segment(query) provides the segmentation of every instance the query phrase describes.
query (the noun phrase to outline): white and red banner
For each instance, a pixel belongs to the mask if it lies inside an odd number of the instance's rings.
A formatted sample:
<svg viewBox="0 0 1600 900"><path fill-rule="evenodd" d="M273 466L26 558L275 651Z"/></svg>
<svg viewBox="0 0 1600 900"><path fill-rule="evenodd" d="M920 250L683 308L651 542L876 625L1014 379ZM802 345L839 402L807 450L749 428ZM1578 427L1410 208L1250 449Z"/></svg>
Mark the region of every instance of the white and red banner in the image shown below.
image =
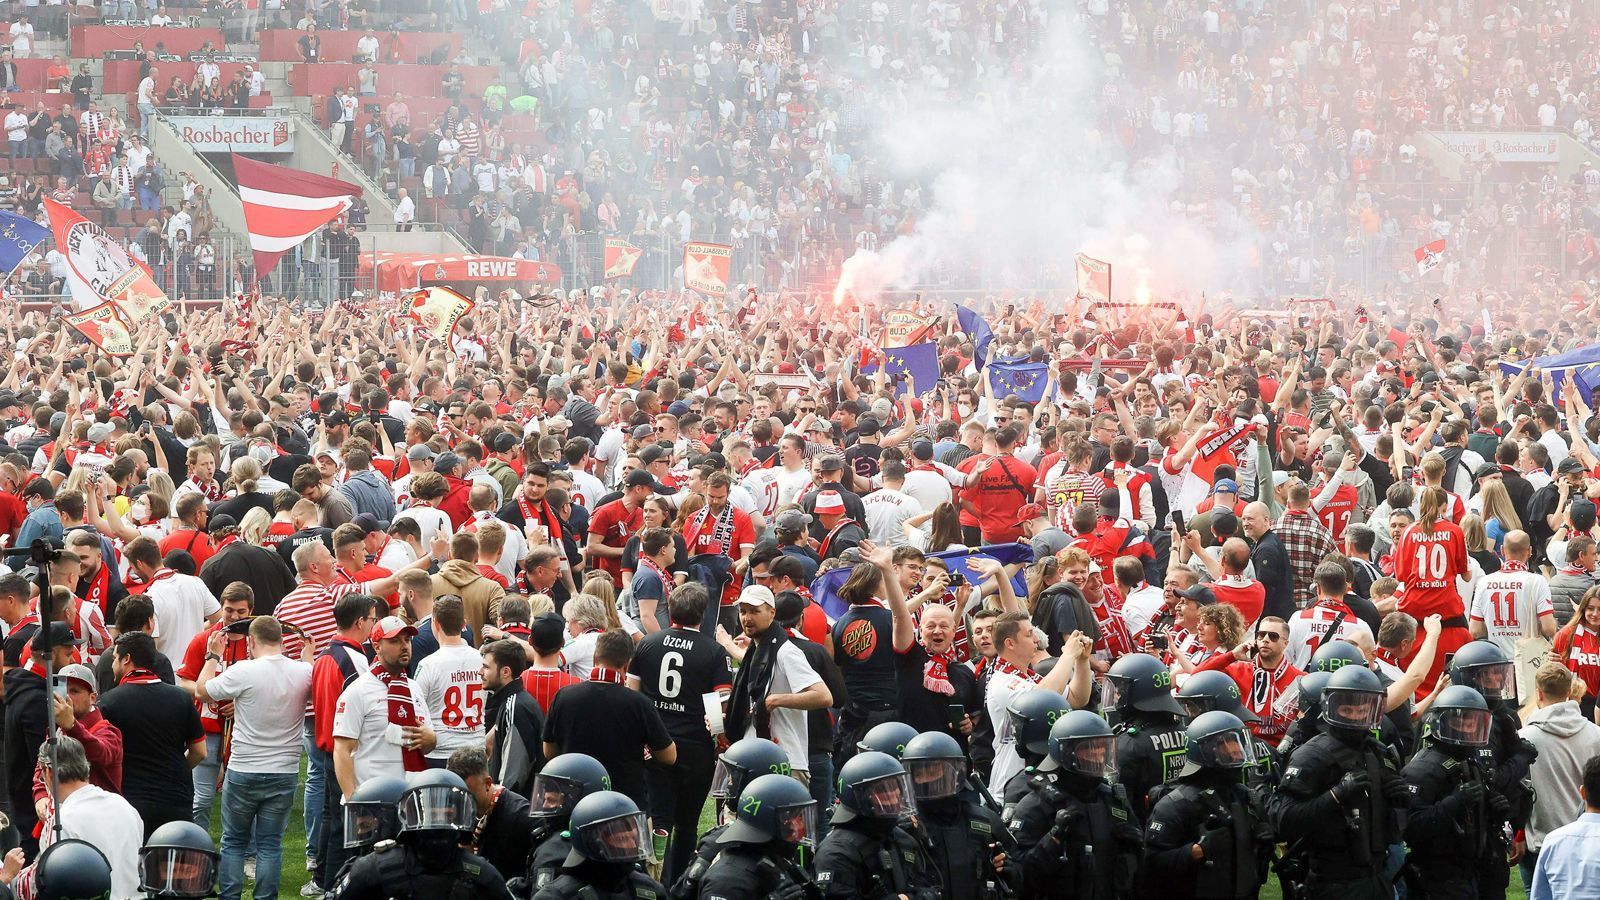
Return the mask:
<svg viewBox="0 0 1600 900"><path fill-rule="evenodd" d="M130 325L115 303L108 301L93 308L66 314L64 318L74 328L108 355L117 356L127 356L132 354L133 348Z"/></svg>
<svg viewBox="0 0 1600 900"><path fill-rule="evenodd" d="M630 276L642 254L642 250L623 238L610 237L605 239L604 252L604 280L612 280Z"/></svg>
<svg viewBox="0 0 1600 900"><path fill-rule="evenodd" d="M257 280L271 272L283 254L297 246L330 222L344 214L363 192L359 186L332 178L259 162L235 154L232 158L255 264Z"/></svg>
<svg viewBox="0 0 1600 900"><path fill-rule="evenodd" d="M1076 263L1078 295L1098 303L1110 302L1111 297L1111 263L1092 258L1082 252L1076 255Z"/></svg>
<svg viewBox="0 0 1600 900"><path fill-rule="evenodd" d="M197 153L228 153L289 154L294 152L294 124L292 119L255 116L170 116L166 119L177 131L182 141Z"/></svg>
<svg viewBox="0 0 1600 900"><path fill-rule="evenodd" d="M521 284L536 288L558 285L562 276L561 269L552 263L508 257L473 255L440 255L435 253L415 252L408 253L381 251L362 255L358 267L360 274L371 273L379 291L399 293L420 288L426 283L492 282Z"/></svg>
<svg viewBox="0 0 1600 900"><path fill-rule="evenodd" d="M65 257L67 265L67 282L77 311L83 312L114 302L128 326L135 326L166 310L171 302L155 283L148 269L132 258L119 242L110 237L102 228L65 206L47 198L43 202L49 219L57 249Z"/></svg>
<svg viewBox="0 0 1600 900"><path fill-rule="evenodd" d="M461 318L473 309L474 304L472 300L449 288L429 285L406 296L402 302L404 315L418 323L419 327L443 341L448 347L451 343L454 329Z"/></svg>
<svg viewBox="0 0 1600 900"><path fill-rule="evenodd" d="M909 310L891 310L884 315L885 323L881 340L878 346L882 348L900 348L922 343L932 339L931 334L937 323L936 317L923 315Z"/></svg>
<svg viewBox="0 0 1600 900"><path fill-rule="evenodd" d="M701 242L689 242L684 245L683 271L685 288L710 296L720 296L726 293L731 275L731 264L732 246Z"/></svg>
<svg viewBox="0 0 1600 900"><path fill-rule="evenodd" d="M1442 255L1446 248L1446 239L1439 239L1416 249L1414 253L1419 276L1427 274L1440 265L1442 261Z"/></svg>

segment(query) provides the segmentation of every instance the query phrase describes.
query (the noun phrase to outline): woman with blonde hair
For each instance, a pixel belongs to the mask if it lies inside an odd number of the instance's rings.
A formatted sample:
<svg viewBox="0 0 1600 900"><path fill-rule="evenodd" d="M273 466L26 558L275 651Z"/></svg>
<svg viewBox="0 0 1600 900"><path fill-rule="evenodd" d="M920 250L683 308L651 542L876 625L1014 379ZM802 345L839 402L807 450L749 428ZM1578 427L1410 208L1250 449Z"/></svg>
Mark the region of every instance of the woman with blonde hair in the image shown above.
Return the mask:
<svg viewBox="0 0 1600 900"><path fill-rule="evenodd" d="M1522 528L1522 524L1501 478L1496 477L1484 479L1480 484L1481 514L1485 527L1486 535L1492 543L1494 552L1500 552L1505 534ZM1485 573L1496 570L1491 570L1486 566Z"/></svg>
<svg viewBox="0 0 1600 900"><path fill-rule="evenodd" d="M594 596L601 600L605 607L606 615L606 630L622 628L636 642L642 638L643 634L637 622L630 617L621 615L618 608L618 595L609 573L595 569L587 575L580 589L582 593Z"/></svg>
<svg viewBox="0 0 1600 900"><path fill-rule="evenodd" d="M1238 608L1228 603L1214 602L1200 608L1194 634L1198 648L1187 653L1175 653L1173 661L1175 671L1182 673L1191 673L1203 663L1220 653L1229 653L1244 640L1246 624Z"/></svg>
<svg viewBox="0 0 1600 900"><path fill-rule="evenodd" d="M270 528L272 516L262 509L258 508L251 508L239 524L239 532L241 539L250 544L257 546L264 546L264 541Z"/></svg>
<svg viewBox="0 0 1600 900"><path fill-rule="evenodd" d="M1436 613L1445 621L1433 663L1423 680L1421 694L1431 693L1443 669L1444 659L1472 639L1466 625L1465 606L1460 590L1461 582L1471 578L1471 566L1462 529L1447 519L1451 497L1439 486L1427 486L1420 491L1417 521L1406 529L1396 544L1393 554L1396 580L1406 587L1397 609L1420 622ZM1399 661L1403 668L1411 662L1408 657Z"/></svg>
<svg viewBox="0 0 1600 900"><path fill-rule="evenodd" d="M1600 585L1588 589L1578 603L1571 619L1555 636L1549 659L1563 663L1584 685L1586 694L1580 703L1585 719L1594 722L1596 695L1600 688L1600 666L1591 662L1600 657Z"/></svg>

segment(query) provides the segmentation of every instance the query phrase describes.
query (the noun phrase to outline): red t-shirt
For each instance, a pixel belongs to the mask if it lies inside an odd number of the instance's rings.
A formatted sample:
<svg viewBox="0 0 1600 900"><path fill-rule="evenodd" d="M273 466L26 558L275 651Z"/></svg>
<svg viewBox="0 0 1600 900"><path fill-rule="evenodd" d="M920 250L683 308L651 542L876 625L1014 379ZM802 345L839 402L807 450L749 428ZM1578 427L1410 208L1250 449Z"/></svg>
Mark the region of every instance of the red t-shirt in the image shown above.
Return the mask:
<svg viewBox="0 0 1600 900"><path fill-rule="evenodd" d="M589 535L598 536L603 547L625 548L628 539L642 528L642 508L628 510L623 500L618 499L601 506L590 516ZM611 576L615 587L622 588L621 557L595 556L593 560L594 565Z"/></svg>
<svg viewBox="0 0 1600 900"><path fill-rule="evenodd" d="M1013 542L1021 538L1022 530L1017 521L1018 513L1022 506L1033 501L1031 487L1037 480L1037 471L1028 463L1007 454L994 459L974 484L969 483L962 496L972 502L977 511L977 521L984 544Z"/></svg>
<svg viewBox="0 0 1600 900"><path fill-rule="evenodd" d="M184 550L192 556L197 567L201 566L216 552L208 535L194 529L185 528L174 531L161 541L159 547L163 557L174 550Z"/></svg>
<svg viewBox="0 0 1600 900"><path fill-rule="evenodd" d="M1224 579L1212 582L1210 586L1218 600L1232 605L1239 610L1246 622L1254 622L1261 614L1264 606L1265 594L1264 586L1258 581L1252 580L1242 584Z"/></svg>
<svg viewBox="0 0 1600 900"><path fill-rule="evenodd" d="M731 547L722 546L716 538L717 517L709 514L703 517L697 512L685 526L683 534L689 555L714 554L725 555L736 561L742 558L756 539L752 521L747 514L736 508L732 508L732 530ZM740 590L739 579L730 578L723 595L721 606L735 605Z"/></svg>
<svg viewBox="0 0 1600 900"><path fill-rule="evenodd" d="M503 588L509 588L509 583L506 578L502 575L491 565L479 563L476 568L480 575L498 584Z"/></svg>
<svg viewBox="0 0 1600 900"><path fill-rule="evenodd" d="M524 671L521 677L526 691L533 696L543 712L548 713L554 697L558 691L573 684L580 683L580 678L560 670L530 668Z"/></svg>
<svg viewBox="0 0 1600 900"><path fill-rule="evenodd" d="M1600 691L1600 633L1593 632L1580 625L1571 629L1564 628L1554 641L1556 657L1578 678L1583 681L1590 692Z"/></svg>
<svg viewBox="0 0 1600 900"><path fill-rule="evenodd" d="M1336 543L1343 541L1345 531L1357 509L1358 493L1355 487L1347 484L1338 488L1333 497L1315 514L1328 530Z"/></svg>
<svg viewBox="0 0 1600 900"><path fill-rule="evenodd" d="M1414 524L1406 529L1394 551L1395 577L1400 583L1399 610L1420 621L1436 612L1446 619L1464 617L1464 606L1456 585L1457 578L1465 577L1468 571L1468 560L1461 528L1450 522L1437 522L1431 535L1423 532L1419 524Z"/></svg>
<svg viewBox="0 0 1600 900"><path fill-rule="evenodd" d="M20 498L10 492L0 491L0 533L14 538L27 514L26 508Z"/></svg>

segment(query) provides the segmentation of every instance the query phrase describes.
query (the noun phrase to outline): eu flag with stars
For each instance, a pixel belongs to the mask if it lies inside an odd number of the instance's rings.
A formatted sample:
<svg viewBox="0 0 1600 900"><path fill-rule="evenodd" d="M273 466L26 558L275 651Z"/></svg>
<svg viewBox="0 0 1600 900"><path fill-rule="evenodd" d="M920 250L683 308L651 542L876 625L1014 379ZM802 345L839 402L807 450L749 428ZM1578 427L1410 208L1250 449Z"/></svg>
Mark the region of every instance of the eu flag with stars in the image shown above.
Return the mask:
<svg viewBox="0 0 1600 900"><path fill-rule="evenodd" d="M993 338L992 330L985 319L974 311L964 306L957 305L958 324L973 342L975 350L974 355L977 368L983 368L987 362L989 348Z"/></svg>
<svg viewBox="0 0 1600 900"><path fill-rule="evenodd" d="M50 229L29 219L7 211L0 211L0 266L8 275L14 271L35 246L51 236Z"/></svg>
<svg viewBox="0 0 1600 900"><path fill-rule="evenodd" d="M935 389L940 376L938 350L937 343L929 342L905 347L880 349L886 373L895 386L896 396L903 395L909 387L905 379L895 377L903 373L908 373L914 381L916 391L920 394ZM871 375L876 373L878 367L874 365L861 367L862 374Z"/></svg>
<svg viewBox="0 0 1600 900"><path fill-rule="evenodd" d="M1007 565L1017 564L1023 566L1033 561L1033 552L1030 544L1018 543L988 545L973 549L960 549L928 554L928 558L943 559L950 573L959 573L971 584L978 584L983 580L967 564L973 557L986 557ZM847 580L852 568L848 564L818 575L810 587L813 600L821 606L830 620L838 620L849 608L849 604L837 595L837 591ZM1018 598L1027 598L1027 587L1024 568L1019 568L1012 578L1013 591Z"/></svg>
<svg viewBox="0 0 1600 900"><path fill-rule="evenodd" d="M1031 362L1025 357L1019 360L997 358L990 361L986 371L996 398L1002 398L1013 394L1026 403L1036 403L1043 399L1050 380L1049 365L1044 362Z"/></svg>

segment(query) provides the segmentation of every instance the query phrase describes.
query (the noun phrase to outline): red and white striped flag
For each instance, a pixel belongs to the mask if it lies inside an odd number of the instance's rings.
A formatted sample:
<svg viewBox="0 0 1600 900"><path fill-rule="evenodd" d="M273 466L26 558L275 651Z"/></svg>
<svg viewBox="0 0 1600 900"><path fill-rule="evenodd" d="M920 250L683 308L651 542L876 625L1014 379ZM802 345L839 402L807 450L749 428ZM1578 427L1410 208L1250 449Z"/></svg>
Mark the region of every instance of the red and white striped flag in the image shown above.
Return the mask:
<svg viewBox="0 0 1600 900"><path fill-rule="evenodd" d="M232 158L255 264L257 280L271 272L282 255L297 246L328 223L346 212L362 192L359 186L328 177L259 162L235 154Z"/></svg>

